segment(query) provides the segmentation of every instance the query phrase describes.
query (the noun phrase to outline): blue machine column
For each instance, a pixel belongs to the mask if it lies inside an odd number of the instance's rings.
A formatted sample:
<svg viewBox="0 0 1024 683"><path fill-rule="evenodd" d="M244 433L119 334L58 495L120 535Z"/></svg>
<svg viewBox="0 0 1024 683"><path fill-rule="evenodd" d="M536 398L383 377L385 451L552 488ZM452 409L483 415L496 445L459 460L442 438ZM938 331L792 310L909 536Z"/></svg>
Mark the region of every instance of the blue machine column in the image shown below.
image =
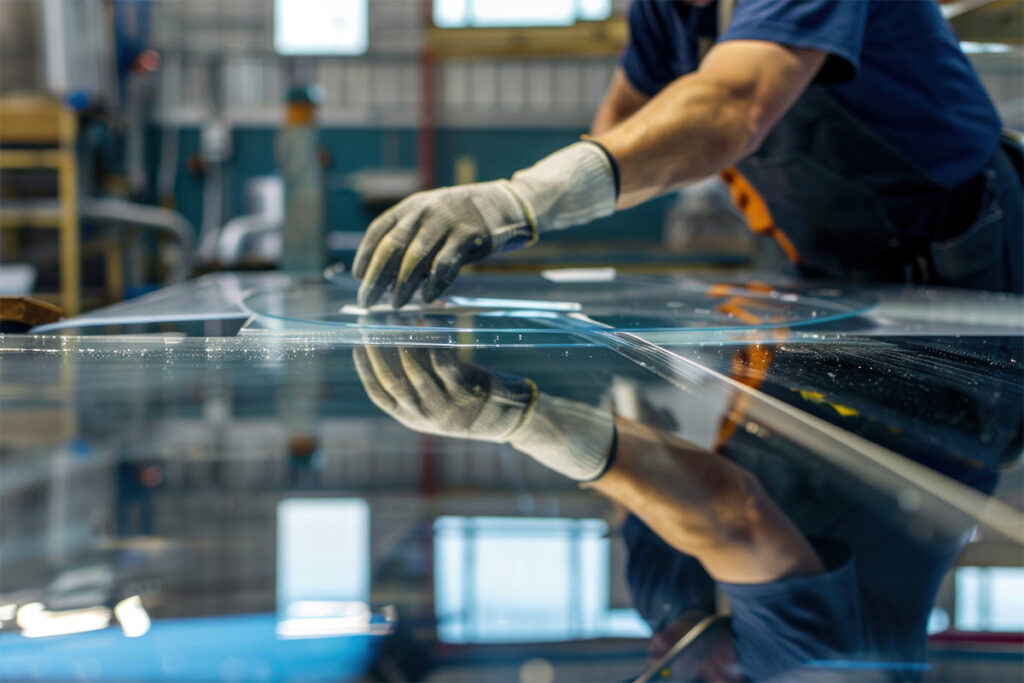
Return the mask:
<svg viewBox="0 0 1024 683"><path fill-rule="evenodd" d="M320 89L314 85L300 85L290 88L287 97L285 121L276 141L276 154L285 189L285 210L281 269L288 271L318 271L324 267L326 257L324 235L324 199L323 172L318 160L318 134L315 122L315 110L321 99Z"/></svg>

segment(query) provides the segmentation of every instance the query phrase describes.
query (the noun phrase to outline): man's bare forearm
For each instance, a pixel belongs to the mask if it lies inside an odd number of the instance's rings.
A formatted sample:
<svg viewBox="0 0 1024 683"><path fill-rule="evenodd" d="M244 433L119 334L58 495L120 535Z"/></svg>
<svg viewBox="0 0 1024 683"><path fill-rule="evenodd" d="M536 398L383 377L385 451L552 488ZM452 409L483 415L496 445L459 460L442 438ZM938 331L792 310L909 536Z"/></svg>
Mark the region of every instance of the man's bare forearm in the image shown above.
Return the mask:
<svg viewBox="0 0 1024 683"><path fill-rule="evenodd" d="M635 114L595 138L611 153L619 167L621 183L618 207L623 208L645 201L674 187L709 176L731 165L756 150L763 138L811 81L826 56L816 51L790 49L778 45L753 41L737 41L716 46L698 71L675 80Z"/></svg>
<svg viewBox="0 0 1024 683"><path fill-rule="evenodd" d="M753 476L717 454L701 449L678 438L634 421L617 418L618 448L614 466L591 486L633 512L669 545L698 559L715 579L728 582L757 583L821 571L823 566L806 539L768 497Z"/></svg>
<svg viewBox="0 0 1024 683"><path fill-rule="evenodd" d="M643 202L672 188L708 176L733 163L749 152L756 131L747 113L745 103L714 84L705 82L697 73L676 81L639 112L611 130L596 138L618 162L622 183L617 207L624 208Z"/></svg>

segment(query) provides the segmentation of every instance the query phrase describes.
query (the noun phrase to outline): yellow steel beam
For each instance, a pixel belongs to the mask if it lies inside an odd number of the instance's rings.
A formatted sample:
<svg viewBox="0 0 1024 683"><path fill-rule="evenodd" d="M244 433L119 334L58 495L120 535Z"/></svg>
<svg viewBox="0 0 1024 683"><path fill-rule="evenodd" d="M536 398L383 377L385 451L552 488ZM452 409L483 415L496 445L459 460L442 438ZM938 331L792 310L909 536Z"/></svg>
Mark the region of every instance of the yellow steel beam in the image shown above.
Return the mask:
<svg viewBox="0 0 1024 683"><path fill-rule="evenodd" d="M0 229L25 227L32 228L59 228L61 217L61 210L58 206L39 208L11 208L0 206Z"/></svg>
<svg viewBox="0 0 1024 683"><path fill-rule="evenodd" d="M1012 45L1024 45L1024 3L1019 0L994 0L970 7L963 12L951 17L950 22L960 41L1005 43Z"/></svg>
<svg viewBox="0 0 1024 683"><path fill-rule="evenodd" d="M628 39L628 27L623 17L615 17L598 22L582 22L570 27L500 28L474 28L444 29L433 27L427 28L427 43L434 55L440 58L528 56L533 57L568 56L604 56L618 54Z"/></svg>
<svg viewBox="0 0 1024 683"><path fill-rule="evenodd" d="M0 169L30 169L47 168L54 169L58 168L61 162L61 156L70 152L64 150L54 149L35 150L29 149L1 149L0 154Z"/></svg>

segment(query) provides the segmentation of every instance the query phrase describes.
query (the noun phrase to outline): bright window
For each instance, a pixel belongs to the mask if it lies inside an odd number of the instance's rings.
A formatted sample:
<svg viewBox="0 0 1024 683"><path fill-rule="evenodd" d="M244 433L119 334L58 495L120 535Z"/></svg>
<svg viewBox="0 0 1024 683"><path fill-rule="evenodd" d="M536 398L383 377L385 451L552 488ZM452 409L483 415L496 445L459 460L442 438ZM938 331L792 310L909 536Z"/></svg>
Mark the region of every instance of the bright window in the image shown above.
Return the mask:
<svg viewBox="0 0 1024 683"><path fill-rule="evenodd" d="M439 637L443 642L459 643L555 641L597 637L645 637L650 631L634 609L609 609L609 544L607 523L599 519L495 517L442 517L435 522L435 601Z"/></svg>
<svg viewBox="0 0 1024 683"><path fill-rule="evenodd" d="M274 0L274 46L277 53L284 55L361 55L367 51L368 39L367 0Z"/></svg>
<svg viewBox="0 0 1024 683"><path fill-rule="evenodd" d="M955 628L961 631L1011 632L1024 632L1024 567L961 567L955 571Z"/></svg>
<svg viewBox="0 0 1024 683"><path fill-rule="evenodd" d="M369 510L366 501L356 498L296 498L281 500L277 510L277 599L279 612L286 615L293 605L327 601L368 603L370 590L369 545Z"/></svg>
<svg viewBox="0 0 1024 683"><path fill-rule="evenodd" d="M517 0L513 2L506 0L434 0L433 21L439 28L494 27L529 27L572 26L578 21L592 21L608 19L611 12L611 0Z"/></svg>

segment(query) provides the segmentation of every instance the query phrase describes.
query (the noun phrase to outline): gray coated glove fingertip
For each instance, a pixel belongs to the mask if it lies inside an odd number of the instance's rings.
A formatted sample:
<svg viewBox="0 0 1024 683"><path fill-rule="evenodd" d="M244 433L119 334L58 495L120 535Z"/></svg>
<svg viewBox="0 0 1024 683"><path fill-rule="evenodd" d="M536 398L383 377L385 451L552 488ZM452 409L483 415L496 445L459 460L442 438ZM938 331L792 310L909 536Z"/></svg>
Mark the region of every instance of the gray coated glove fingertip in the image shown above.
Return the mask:
<svg viewBox="0 0 1024 683"><path fill-rule="evenodd" d="M364 280L357 293L357 301L360 306L364 308L368 308L375 303L381 293L374 291L372 284Z"/></svg>

